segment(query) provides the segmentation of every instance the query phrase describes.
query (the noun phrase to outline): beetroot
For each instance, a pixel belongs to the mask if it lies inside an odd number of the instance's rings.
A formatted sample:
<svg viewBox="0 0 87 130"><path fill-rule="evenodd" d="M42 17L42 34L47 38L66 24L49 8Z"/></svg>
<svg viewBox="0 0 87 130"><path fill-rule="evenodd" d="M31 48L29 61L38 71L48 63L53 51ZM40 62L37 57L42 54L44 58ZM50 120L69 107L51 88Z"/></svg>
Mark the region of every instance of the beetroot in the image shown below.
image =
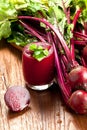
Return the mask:
<svg viewBox="0 0 87 130"><path fill-rule="evenodd" d="M73 92L69 100L69 104L74 111L80 114L84 114L87 113L87 92L86 92L82 90L78 90L74 92Z"/></svg>
<svg viewBox="0 0 87 130"><path fill-rule="evenodd" d="M13 86L9 88L8 88L4 96L4 99L6 104L10 110L15 111L20 111L27 107L29 105L30 101L30 95L29 91L25 88L20 86Z"/></svg>
<svg viewBox="0 0 87 130"><path fill-rule="evenodd" d="M78 66L71 70L69 74L68 73L70 83L72 88L72 90L74 90L81 89L82 91L82 89L86 91L87 91L87 68L83 66L79 66L81 65Z"/></svg>

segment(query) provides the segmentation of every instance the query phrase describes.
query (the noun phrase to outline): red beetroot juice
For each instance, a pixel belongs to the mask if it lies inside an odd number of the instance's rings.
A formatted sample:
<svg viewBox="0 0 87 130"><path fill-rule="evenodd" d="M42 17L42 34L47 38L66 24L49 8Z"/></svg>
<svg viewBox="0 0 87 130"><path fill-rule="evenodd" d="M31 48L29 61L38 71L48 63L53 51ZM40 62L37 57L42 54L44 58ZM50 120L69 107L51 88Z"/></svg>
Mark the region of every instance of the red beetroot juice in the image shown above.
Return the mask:
<svg viewBox="0 0 87 130"><path fill-rule="evenodd" d="M48 48L49 53L48 56L47 56L40 61L39 61L33 57L32 56L30 49L29 51L29 45L31 44L28 44L28 45L24 47L22 58L22 62L23 72L24 78L27 84L30 85L41 85L48 84L54 79L55 71L55 60L54 55L53 46L49 44L41 42L37 42L39 43L32 43L35 44L45 47L43 48Z"/></svg>

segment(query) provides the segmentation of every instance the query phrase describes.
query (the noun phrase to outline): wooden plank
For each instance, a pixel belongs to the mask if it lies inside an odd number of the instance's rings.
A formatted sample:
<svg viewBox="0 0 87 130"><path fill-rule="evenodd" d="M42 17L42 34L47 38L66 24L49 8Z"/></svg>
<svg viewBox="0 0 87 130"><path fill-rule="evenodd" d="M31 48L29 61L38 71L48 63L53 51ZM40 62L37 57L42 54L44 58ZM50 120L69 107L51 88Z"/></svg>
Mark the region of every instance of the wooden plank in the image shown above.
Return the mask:
<svg viewBox="0 0 87 130"><path fill-rule="evenodd" d="M31 96L31 100L30 107L23 111L18 113L16 113L9 111L4 101L4 94L9 86L20 85L25 87L25 85L22 72L22 52L21 52L7 43L3 40L0 43L0 130L86 130L87 128L87 116L85 115L79 115L72 112L67 109L62 100L61 97L58 86L53 87L49 89L46 91L40 92L34 91L29 89Z"/></svg>

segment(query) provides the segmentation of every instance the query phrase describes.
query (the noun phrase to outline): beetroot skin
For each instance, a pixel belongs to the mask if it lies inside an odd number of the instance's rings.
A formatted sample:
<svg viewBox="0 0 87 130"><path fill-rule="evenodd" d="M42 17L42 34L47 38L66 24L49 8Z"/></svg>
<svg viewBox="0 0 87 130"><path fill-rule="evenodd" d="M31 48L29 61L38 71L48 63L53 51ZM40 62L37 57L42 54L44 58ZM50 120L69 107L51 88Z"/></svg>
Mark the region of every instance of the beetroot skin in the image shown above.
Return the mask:
<svg viewBox="0 0 87 130"><path fill-rule="evenodd" d="M27 107L29 105L30 101L30 95L29 91L25 88L20 86L13 86L9 88L8 88L4 96L4 99L6 104L10 110L15 111L20 111Z"/></svg>

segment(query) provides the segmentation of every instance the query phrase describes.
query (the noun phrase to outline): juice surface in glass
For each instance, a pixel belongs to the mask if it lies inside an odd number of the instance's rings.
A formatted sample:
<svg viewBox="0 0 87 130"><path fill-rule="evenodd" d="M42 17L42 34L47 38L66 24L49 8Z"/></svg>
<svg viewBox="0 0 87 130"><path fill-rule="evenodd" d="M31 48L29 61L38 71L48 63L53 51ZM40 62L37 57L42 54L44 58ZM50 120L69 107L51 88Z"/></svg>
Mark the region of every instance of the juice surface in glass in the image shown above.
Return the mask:
<svg viewBox="0 0 87 130"><path fill-rule="evenodd" d="M54 55L53 46L47 43L41 42L37 42L39 43L34 43L32 44L37 44L39 47L39 45L45 47L43 48L47 48L48 50L48 55L45 57L40 61L39 61L33 57L32 58L32 54L30 50L29 49L30 44L29 43L26 47L25 45L22 56L22 61L23 73L25 81L29 86L31 86L32 89L32 86L37 86L38 84L40 88L41 86L46 84L50 84L54 78L55 72L55 60Z"/></svg>

